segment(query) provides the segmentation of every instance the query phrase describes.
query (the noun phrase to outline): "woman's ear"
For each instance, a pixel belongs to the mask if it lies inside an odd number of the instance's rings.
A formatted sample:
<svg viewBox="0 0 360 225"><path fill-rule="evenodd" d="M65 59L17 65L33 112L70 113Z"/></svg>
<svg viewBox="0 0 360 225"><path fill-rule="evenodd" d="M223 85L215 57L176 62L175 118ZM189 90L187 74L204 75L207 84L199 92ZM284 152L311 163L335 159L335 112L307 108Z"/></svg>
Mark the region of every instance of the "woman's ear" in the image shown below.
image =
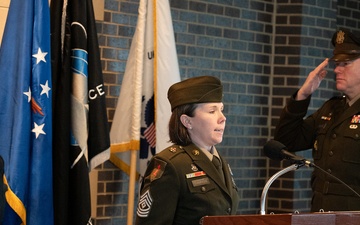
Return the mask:
<svg viewBox="0 0 360 225"><path fill-rule="evenodd" d="M181 122L186 128L191 129L192 129L190 118L190 117L184 114L183 113L180 117L180 120Z"/></svg>

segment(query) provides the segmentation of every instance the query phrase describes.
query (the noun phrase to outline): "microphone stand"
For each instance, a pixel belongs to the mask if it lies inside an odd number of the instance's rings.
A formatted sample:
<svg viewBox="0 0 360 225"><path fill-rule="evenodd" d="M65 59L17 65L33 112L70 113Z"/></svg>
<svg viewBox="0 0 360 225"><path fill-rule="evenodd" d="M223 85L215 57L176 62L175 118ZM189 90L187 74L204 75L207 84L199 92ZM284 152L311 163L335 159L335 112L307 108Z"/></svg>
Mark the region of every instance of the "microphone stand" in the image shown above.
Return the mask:
<svg viewBox="0 0 360 225"><path fill-rule="evenodd" d="M279 177L284 174L288 172L297 170L300 167L304 165L305 164L293 164L281 170L273 175L267 182L262 192L261 199L261 209L260 211L261 215L265 215L265 203L266 197L268 190L273 182Z"/></svg>

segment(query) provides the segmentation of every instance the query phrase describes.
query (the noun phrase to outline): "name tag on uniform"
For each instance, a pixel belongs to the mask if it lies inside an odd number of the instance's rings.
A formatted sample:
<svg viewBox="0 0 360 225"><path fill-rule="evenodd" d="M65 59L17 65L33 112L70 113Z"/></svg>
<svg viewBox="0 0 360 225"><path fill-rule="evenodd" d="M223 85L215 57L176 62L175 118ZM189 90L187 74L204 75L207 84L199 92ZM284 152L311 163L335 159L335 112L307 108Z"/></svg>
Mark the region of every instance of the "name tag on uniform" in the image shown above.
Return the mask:
<svg viewBox="0 0 360 225"><path fill-rule="evenodd" d="M203 178L194 180L192 180L193 187L201 186L203 185L210 184L209 178L207 177Z"/></svg>

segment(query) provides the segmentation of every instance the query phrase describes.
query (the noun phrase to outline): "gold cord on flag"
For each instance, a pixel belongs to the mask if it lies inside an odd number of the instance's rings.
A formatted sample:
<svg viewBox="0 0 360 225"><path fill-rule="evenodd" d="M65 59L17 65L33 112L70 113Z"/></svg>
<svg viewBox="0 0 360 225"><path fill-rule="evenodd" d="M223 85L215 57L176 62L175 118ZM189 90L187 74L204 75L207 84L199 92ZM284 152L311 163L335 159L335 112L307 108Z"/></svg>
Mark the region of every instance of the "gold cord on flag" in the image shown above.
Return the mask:
<svg viewBox="0 0 360 225"><path fill-rule="evenodd" d="M16 213L21 219L22 221L22 225L26 225L26 210L24 205L21 201L15 194L11 189L8 183L5 175L3 175L3 181L4 183L7 187L7 191L5 192L5 196L6 200L9 205Z"/></svg>

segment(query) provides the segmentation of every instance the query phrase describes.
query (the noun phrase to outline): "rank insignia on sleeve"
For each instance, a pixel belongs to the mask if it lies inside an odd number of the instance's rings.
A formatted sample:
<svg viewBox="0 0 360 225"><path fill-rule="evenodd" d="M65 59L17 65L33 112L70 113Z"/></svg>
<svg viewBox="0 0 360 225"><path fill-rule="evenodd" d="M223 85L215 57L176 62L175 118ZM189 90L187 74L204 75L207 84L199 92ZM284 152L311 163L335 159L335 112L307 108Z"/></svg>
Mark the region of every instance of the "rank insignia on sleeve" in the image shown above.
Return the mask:
<svg viewBox="0 0 360 225"><path fill-rule="evenodd" d="M140 196L138 205L137 210L137 215L140 217L148 217L149 213L151 209L152 203L153 201L149 190L148 190Z"/></svg>
<svg viewBox="0 0 360 225"><path fill-rule="evenodd" d="M162 175L164 171L167 164L165 161L158 159L155 158L154 161L154 167L150 175L150 180L151 182L155 180L160 178Z"/></svg>

